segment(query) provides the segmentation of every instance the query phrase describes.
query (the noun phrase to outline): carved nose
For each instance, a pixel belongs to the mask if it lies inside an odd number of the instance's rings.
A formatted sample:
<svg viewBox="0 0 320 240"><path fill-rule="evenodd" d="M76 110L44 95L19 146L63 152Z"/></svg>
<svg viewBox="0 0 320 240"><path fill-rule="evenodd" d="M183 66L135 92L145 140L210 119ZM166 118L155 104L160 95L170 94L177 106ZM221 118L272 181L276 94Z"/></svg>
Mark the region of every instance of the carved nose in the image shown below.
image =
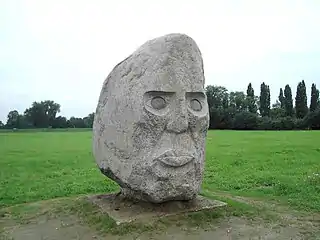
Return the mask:
<svg viewBox="0 0 320 240"><path fill-rule="evenodd" d="M185 132L188 128L188 115L186 107L183 103L185 102L180 102L179 106L174 110L173 111L170 117L170 119L167 126L167 130L171 132L180 133Z"/></svg>

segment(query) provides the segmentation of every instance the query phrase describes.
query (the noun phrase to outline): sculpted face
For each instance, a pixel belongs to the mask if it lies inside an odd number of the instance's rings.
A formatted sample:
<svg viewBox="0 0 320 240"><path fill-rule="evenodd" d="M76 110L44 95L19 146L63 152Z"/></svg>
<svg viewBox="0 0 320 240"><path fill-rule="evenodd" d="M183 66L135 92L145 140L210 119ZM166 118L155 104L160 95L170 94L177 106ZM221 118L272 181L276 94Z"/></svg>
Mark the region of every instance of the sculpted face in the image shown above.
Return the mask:
<svg viewBox="0 0 320 240"><path fill-rule="evenodd" d="M204 80L202 60L200 52L196 44L190 37L180 34L171 34L150 41L143 45L128 58L116 66L106 80L101 92L94 123L94 153L98 166L103 173L118 183L122 189L122 194L153 202L162 202L170 200L188 200L194 198L200 190L203 174L205 150L205 142L209 121L208 107L204 87Z"/></svg>

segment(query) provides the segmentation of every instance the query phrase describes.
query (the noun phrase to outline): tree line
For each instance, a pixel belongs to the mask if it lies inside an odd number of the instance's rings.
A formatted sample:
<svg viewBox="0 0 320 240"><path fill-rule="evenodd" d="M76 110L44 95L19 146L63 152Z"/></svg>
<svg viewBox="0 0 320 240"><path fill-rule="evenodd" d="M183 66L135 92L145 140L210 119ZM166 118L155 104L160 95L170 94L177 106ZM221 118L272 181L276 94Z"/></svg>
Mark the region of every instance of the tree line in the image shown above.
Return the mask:
<svg viewBox="0 0 320 240"><path fill-rule="evenodd" d="M264 82L260 85L260 95L256 95L251 83L248 84L246 92L238 91L229 92L224 86L207 85L206 92L210 115L210 129L227 129L250 130L281 130L304 129L320 129L320 108L319 91L314 83L312 83L310 105L307 104L307 89L303 79L297 86L295 99L293 99L291 87L287 84L284 89L280 88L278 98L271 106L269 85ZM61 109L61 105L51 100L46 100L39 102L35 102L21 114L16 110L10 111L7 116L7 121L5 124L0 121L0 128L4 128L11 129L15 128L19 129L32 128L92 128L94 117L94 112L83 118L77 117L68 118L61 116L57 116Z"/></svg>
<svg viewBox="0 0 320 240"><path fill-rule="evenodd" d="M0 128L13 129L42 128L92 128L94 117L94 113L91 113L87 116L83 118L77 117L72 117L69 119L63 116L57 116L61 109L61 105L51 100L47 100L39 102L33 102L31 106L22 113L20 113L16 110L10 111L7 116L7 121L4 125L0 120Z"/></svg>
<svg viewBox="0 0 320 240"><path fill-rule="evenodd" d="M314 83L312 84L310 105L308 107L307 90L304 79L297 86L295 99L293 99L291 87L288 83L284 88L280 88L277 100L271 106L270 97L270 87L264 81L260 86L260 92L259 96L255 95L254 90L251 83L248 84L246 93L241 91L229 92L224 86L207 86L206 89L210 114L210 129L228 129L251 130L282 130L305 129L320 129L320 110L319 91Z"/></svg>

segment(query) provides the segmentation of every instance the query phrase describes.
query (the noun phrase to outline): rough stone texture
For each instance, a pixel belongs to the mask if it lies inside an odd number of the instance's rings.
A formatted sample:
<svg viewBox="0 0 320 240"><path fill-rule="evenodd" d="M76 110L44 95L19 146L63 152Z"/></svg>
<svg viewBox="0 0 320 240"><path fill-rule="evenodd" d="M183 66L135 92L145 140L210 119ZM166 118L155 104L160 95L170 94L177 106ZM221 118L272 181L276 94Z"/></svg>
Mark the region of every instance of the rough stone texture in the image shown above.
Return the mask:
<svg viewBox="0 0 320 240"><path fill-rule="evenodd" d="M107 214L119 225L123 223L136 222L149 223L160 218L175 215L186 213L197 212L205 210L213 210L227 206L227 204L223 202L215 200L210 199L199 195L195 198L191 200L187 201L170 201L162 203L156 204L148 202L140 201L132 201L127 199L120 195L114 194L107 194L105 195L95 195L87 197L89 201L99 207L102 212Z"/></svg>
<svg viewBox="0 0 320 240"><path fill-rule="evenodd" d="M121 187L121 193L128 197L158 203L173 200L189 200L195 198L199 192L203 176L205 153L205 142L209 121L208 106L204 86L204 79L203 63L201 53L195 41L185 34L168 34L145 43L127 58L115 66L104 82L100 95L96 111L93 128L93 150L96 161L102 173L117 182Z"/></svg>

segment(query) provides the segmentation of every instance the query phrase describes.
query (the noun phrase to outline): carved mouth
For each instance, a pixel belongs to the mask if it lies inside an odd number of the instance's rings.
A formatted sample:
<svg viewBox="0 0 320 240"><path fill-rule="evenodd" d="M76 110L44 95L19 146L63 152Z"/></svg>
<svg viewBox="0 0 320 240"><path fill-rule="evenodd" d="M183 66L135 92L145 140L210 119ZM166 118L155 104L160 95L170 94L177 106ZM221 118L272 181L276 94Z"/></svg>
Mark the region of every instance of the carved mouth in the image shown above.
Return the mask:
<svg viewBox="0 0 320 240"><path fill-rule="evenodd" d="M190 162L194 159L194 156L188 155L181 155L177 156L175 152L171 150L169 150L162 154L154 160L159 161L166 165L173 167L180 167L185 165Z"/></svg>

